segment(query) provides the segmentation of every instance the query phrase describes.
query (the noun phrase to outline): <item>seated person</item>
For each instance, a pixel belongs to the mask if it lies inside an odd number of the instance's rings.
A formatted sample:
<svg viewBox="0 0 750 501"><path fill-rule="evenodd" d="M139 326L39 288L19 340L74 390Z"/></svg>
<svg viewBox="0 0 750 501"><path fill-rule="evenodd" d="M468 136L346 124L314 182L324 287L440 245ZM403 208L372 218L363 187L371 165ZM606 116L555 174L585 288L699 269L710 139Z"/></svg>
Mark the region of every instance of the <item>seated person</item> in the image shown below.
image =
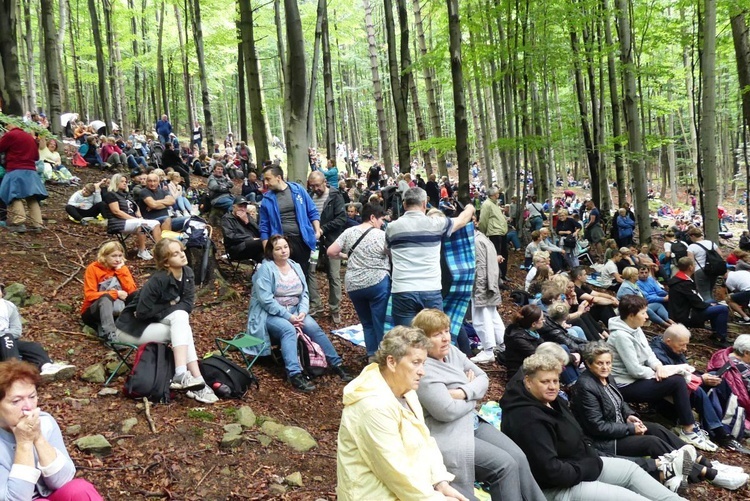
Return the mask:
<svg viewBox="0 0 750 501"><path fill-rule="evenodd" d="M548 306L543 327L538 330L543 339L563 345L567 347L569 352L580 353L587 341L585 334L581 328L568 323L569 307L567 303L563 301L559 293ZM555 288L559 287L555 284Z"/></svg>
<svg viewBox="0 0 750 501"><path fill-rule="evenodd" d="M482 402L488 388L488 377L478 366L473 363L457 348L451 345L450 320L446 314L436 309L424 309L413 319L412 326L423 331L432 342L432 347L428 349L423 376L417 389L417 395L424 412L425 421L442 454L447 470L456 476L451 485L467 496L473 496L475 480L489 484L491 498L499 500L546 500L533 477L524 454L508 437L478 416L476 410Z"/></svg>
<svg viewBox="0 0 750 501"><path fill-rule="evenodd" d="M731 388L718 376L714 374L697 372L688 362L686 356L691 334L683 324L675 324L665 330L662 335L653 337L650 343L652 350L661 363L667 366L687 366L688 370L683 372L683 376L690 381L690 398L693 408L699 413L704 427L708 432L713 442L729 450L750 454L750 449L745 448L729 434L722 423L722 417L708 396L708 392L716 388L716 400L720 403L722 408L726 408L726 402L731 394Z"/></svg>
<svg viewBox="0 0 750 501"><path fill-rule="evenodd" d="M87 136L85 142L79 147L78 152L87 163L89 166L101 169L109 167L109 164L105 164L98 152L97 136L92 134L92 135Z"/></svg>
<svg viewBox="0 0 750 501"><path fill-rule="evenodd" d="M746 415L750 415L750 335L746 334L741 334L736 338L732 347L721 349L713 354L707 366L707 370L720 376L731 387L732 391L737 397L739 405L745 409Z"/></svg>
<svg viewBox="0 0 750 501"><path fill-rule="evenodd" d="M581 329L586 339L590 341L597 341L605 338L608 334L601 323L597 322L590 313L591 305L585 300L579 302L575 291L575 284L563 275L556 275L552 280L556 282L564 292L563 297L563 301L568 307L568 312L567 322Z"/></svg>
<svg viewBox="0 0 750 501"><path fill-rule="evenodd" d="M698 292L696 285L692 278L695 272L696 264L692 257L687 256L679 259L677 264L678 272L668 281L670 300L668 304L669 317L675 322L684 324L688 327L698 327L703 328L706 320L710 321L714 334L711 338L715 345L723 348L729 346L726 340L727 336L727 326L729 314L729 307L713 302L706 302Z"/></svg>
<svg viewBox="0 0 750 501"><path fill-rule="evenodd" d="M750 301L750 271L744 270L739 271L728 271L724 277L724 285L729 293L726 299L727 303L731 309L741 315L742 319L737 322L741 324L750 324L750 316L746 313L745 309Z"/></svg>
<svg viewBox="0 0 750 501"><path fill-rule="evenodd" d="M45 181L49 181L59 184L79 184L80 178L76 177L62 164L62 160L58 148L59 148L57 140L53 139L46 140L44 136L38 136L39 152L39 158L45 163L45 167L43 176Z"/></svg>
<svg viewBox="0 0 750 501"><path fill-rule="evenodd" d="M263 199L262 185L258 180L257 172L251 170L248 174L242 185L242 196L246 198L250 202L257 203L259 204Z"/></svg>
<svg viewBox="0 0 750 501"><path fill-rule="evenodd" d="M650 270L647 266L642 265L638 270L638 279L636 284L643 294L643 297L647 300L649 304L656 303L667 304L669 299L667 291L665 291L663 286L651 275Z"/></svg>
<svg viewBox="0 0 750 501"><path fill-rule="evenodd" d="M58 424L52 416L38 407L38 386L41 380L38 370L27 362L13 360L0 364L0 445L0 495L3 499L53 501L99 501L103 499L92 484L81 478L75 478L76 468L68 453Z"/></svg>
<svg viewBox="0 0 750 501"><path fill-rule="evenodd" d="M623 281L617 293L617 298L621 300L624 295L633 295L645 298L644 294L637 284L640 271L633 267L626 267L622 274ZM651 322L663 327L667 327L675 323L669 319L668 313L662 302L648 302L648 315ZM640 270L647 275L650 275L648 267L642 265Z"/></svg>
<svg viewBox="0 0 750 501"><path fill-rule="evenodd" d="M540 244L541 240L541 235L539 231L532 231L531 234L531 240L529 244L525 247L524 256L524 268L527 269L533 264L533 257L536 252L541 250Z"/></svg>
<svg viewBox="0 0 750 501"><path fill-rule="evenodd" d="M549 281L553 276L553 271L548 265L539 265L531 269L536 271L533 278L529 284L527 291L528 291L534 304L539 304L538 298L540 299L542 291L542 287L545 283L549 283Z"/></svg>
<svg viewBox="0 0 750 501"><path fill-rule="evenodd" d="M193 333L189 320L189 314L193 311L195 295L195 279L193 271L187 264L187 260L182 243L170 238L164 238L157 243L154 250L154 259L157 270L148 280L137 294L132 294L123 311L117 319L114 340L139 345L150 342L171 343L174 355L175 372L171 385L172 390L187 391L186 395L201 403L212 404L219 401L210 386L206 385L199 368Z"/></svg>
<svg viewBox="0 0 750 501"><path fill-rule="evenodd" d="M138 148L134 147L132 140L128 140L125 144L125 149L124 147L123 152L126 156L128 166L131 170L138 169L146 169L148 165L145 158L143 154L142 148Z"/></svg>
<svg viewBox="0 0 750 501"><path fill-rule="evenodd" d="M100 155L108 164L120 167L127 165L127 157L116 143L115 137L109 135L102 143L100 151Z"/></svg>
<svg viewBox="0 0 750 501"><path fill-rule="evenodd" d="M621 259L617 263L617 268L620 274L627 267L631 266L637 269L640 265L640 260L638 257L638 253L636 248L626 247L621 247L619 250L621 255Z"/></svg>
<svg viewBox="0 0 750 501"><path fill-rule="evenodd" d="M502 429L526 454L534 477L548 499L573 499L581 501L600 501L604 499L637 501L642 500L678 500L682 499L650 476L634 463L622 458L601 457L589 443L568 407L568 403L559 396L561 363L558 359L548 354L534 354L523 361L523 371L512 377L499 403L503 411Z"/></svg>
<svg viewBox="0 0 750 501"><path fill-rule="evenodd" d="M605 261L609 260L612 256L613 252L619 250L617 243L615 239L607 239L604 243L604 257Z"/></svg>
<svg viewBox="0 0 750 501"><path fill-rule="evenodd" d="M610 334L607 342L613 352L613 360L612 373L623 397L628 402L647 402L659 405L669 405L665 399L669 397L677 414L677 420L680 426L678 435L681 440L699 449L712 452L717 450L717 446L707 438L694 420L687 382L683 376L684 366L664 365L653 352L641 328L648 318L647 312L648 306L646 300L638 296L628 295L621 299L619 307L620 316L610 320L609 326Z"/></svg>
<svg viewBox="0 0 750 501"><path fill-rule="evenodd" d="M160 178L156 173L152 172L146 176L146 187L141 190L139 195L141 203L140 206L144 218L158 221L161 225L162 230L182 231L183 228L189 217L169 217L169 209L176 204L176 199L160 186Z"/></svg>
<svg viewBox="0 0 750 501"><path fill-rule="evenodd" d="M612 351L605 342L589 344L583 355L587 370L582 372L577 383L573 388L571 403L572 410L587 436L591 438L595 448L605 454L630 457L646 471L673 491L686 487L684 479L689 477L691 481L706 479L721 487L733 490L745 484L747 480L747 474L724 469L720 463L714 464L703 455L697 456L693 446L685 444L666 428L656 423L641 421L626 402L611 375ZM649 455L649 460L640 458Z"/></svg>
<svg viewBox="0 0 750 501"><path fill-rule="evenodd" d="M185 183L185 188L190 188L190 175L188 167L183 162L179 154L175 149L171 142L167 142L165 145L165 149L162 158L162 168L166 169L170 168L180 173Z"/></svg>
<svg viewBox="0 0 750 501"><path fill-rule="evenodd" d="M221 223L225 248L231 259L237 261L250 259L258 263L263 260L264 250L257 221L257 208L253 205L249 205L247 200L240 195L234 198L233 211L222 216Z"/></svg>
<svg viewBox="0 0 750 501"><path fill-rule="evenodd" d="M106 178L98 183L88 183L84 185L82 189L73 193L66 204L65 209L71 220L77 223L82 223L85 218L93 219L97 217L102 213L103 207L101 188L110 182Z"/></svg>
<svg viewBox="0 0 750 501"><path fill-rule="evenodd" d="M644 266L648 267L653 276L658 277L667 278L666 276L662 275L658 257L658 249L656 244L644 244L640 247L640 251L636 256L639 262L639 267Z"/></svg>
<svg viewBox="0 0 750 501"><path fill-rule="evenodd" d="M622 259L623 248L613 252L609 260L607 260L602 269L599 281L602 287L613 291L617 291L623 281L623 279L620 274L620 263Z"/></svg>
<svg viewBox="0 0 750 501"><path fill-rule="evenodd" d="M346 205L346 209L347 219L346 228L357 226L362 223L362 219L359 214L359 210L358 206L361 207L361 204L357 203L351 203Z"/></svg>
<svg viewBox="0 0 750 501"><path fill-rule="evenodd" d="M565 264L565 249L554 244L550 236L550 229L543 227L539 230L540 234L540 249L549 253L550 255L550 263L554 272L556 273L562 270Z"/></svg>
<svg viewBox="0 0 750 501"><path fill-rule="evenodd" d="M81 312L82 321L90 327L96 330L99 337L108 340L112 340L115 332L115 316L120 314L129 295L136 291L137 287L129 269L125 264L125 255L124 250L119 242L111 241L103 244L99 249L96 260L87 267L84 276L84 294Z"/></svg>
<svg viewBox="0 0 750 501"><path fill-rule="evenodd" d="M535 277L538 272L538 270L541 266L545 266L550 267L550 262L549 253L544 251L535 251L533 258L533 266L527 272L525 279L525 285L524 289L528 291L531 284Z"/></svg>
<svg viewBox="0 0 750 501"><path fill-rule="evenodd" d="M208 199L211 206L228 212L232 207L234 198L232 191L234 185L231 179L224 174L224 165L218 161L214 166L212 173L207 180Z"/></svg>
<svg viewBox="0 0 750 501"><path fill-rule="evenodd" d="M175 204L171 207L175 211L179 211L182 216L189 217L192 212L192 206L189 200L184 196L184 192L182 184L182 177L177 171L172 171L167 174L167 178L169 181L167 185L167 189L170 195L175 199Z"/></svg>
<svg viewBox="0 0 750 501"><path fill-rule="evenodd" d="M252 296L250 302L247 329L248 333L263 340L279 343L288 379L294 388L306 393L313 391L317 388L304 376L298 358L296 329L300 329L321 347L326 358L334 373L347 383L352 379L342 364L342 360L329 339L314 319L309 314L309 297L306 278L299 264L289 259L290 253L288 242L282 235L272 235L267 242L264 251L265 259L253 276ZM268 342L264 351L260 355L270 355L270 342Z"/></svg>
<svg viewBox="0 0 750 501"><path fill-rule="evenodd" d="M155 220L149 220L142 218L138 206L128 192L127 178L119 173L112 176L108 190L102 195L104 206L103 215L108 221L107 232L111 234L118 233L127 234L136 232L136 236L139 250L137 255L141 259L148 260L152 259L152 255L146 248L146 231L150 231L155 241L161 239L161 227L159 222Z"/></svg>
<svg viewBox="0 0 750 501"><path fill-rule="evenodd" d="M343 407L337 443L337 498L341 501L359 501L365 499L447 499L457 501L469 500L449 484L455 476L447 471L440 450L425 424L422 409L416 393L431 342L420 329L398 326L385 335L375 355L375 362L367 366L358 377L344 388Z"/></svg>
<svg viewBox="0 0 750 501"><path fill-rule="evenodd" d="M41 371L41 375L44 380L63 379L70 379L75 373L75 366L59 363L53 363L46 351L39 343L20 340L22 333L22 319L15 304L4 298L4 285L0 283L0 342L4 346L0 353L0 362L12 359L24 360L33 364Z"/></svg>
<svg viewBox="0 0 750 501"><path fill-rule="evenodd" d="M570 276L575 285L575 293L581 305L585 300L590 306L590 313L595 320L602 323L605 328L610 318L617 316L614 309L620 303L615 296L602 292L594 290L587 282L588 278L587 269L583 266L579 266L571 270Z"/></svg>

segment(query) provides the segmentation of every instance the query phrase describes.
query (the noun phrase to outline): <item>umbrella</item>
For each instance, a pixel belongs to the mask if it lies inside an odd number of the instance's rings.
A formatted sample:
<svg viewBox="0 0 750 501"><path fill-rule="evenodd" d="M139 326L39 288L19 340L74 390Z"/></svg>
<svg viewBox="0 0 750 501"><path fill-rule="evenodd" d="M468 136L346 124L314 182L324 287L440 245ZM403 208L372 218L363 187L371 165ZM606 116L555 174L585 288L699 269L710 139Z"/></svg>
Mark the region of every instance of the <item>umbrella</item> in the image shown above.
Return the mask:
<svg viewBox="0 0 750 501"><path fill-rule="evenodd" d="M104 121L99 120L95 120L91 122L90 122L89 126L90 126L96 131L97 131L106 125Z"/></svg>
<svg viewBox="0 0 750 501"><path fill-rule="evenodd" d="M76 113L65 113L60 116L61 125L64 127L64 126L68 125L69 122L78 119L78 114Z"/></svg>

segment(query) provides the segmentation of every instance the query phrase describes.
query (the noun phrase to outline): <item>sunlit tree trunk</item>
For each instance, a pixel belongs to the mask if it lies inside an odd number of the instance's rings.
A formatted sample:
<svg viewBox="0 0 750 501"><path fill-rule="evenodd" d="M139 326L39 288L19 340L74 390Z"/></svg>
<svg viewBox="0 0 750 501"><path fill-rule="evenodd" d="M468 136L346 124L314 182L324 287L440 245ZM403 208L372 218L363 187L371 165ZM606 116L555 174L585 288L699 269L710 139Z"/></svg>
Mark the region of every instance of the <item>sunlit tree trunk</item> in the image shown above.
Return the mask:
<svg viewBox="0 0 750 501"><path fill-rule="evenodd" d="M283 24L281 20L281 11L280 0L274 0L274 19L276 30L276 37L278 57L279 69L278 73L279 77L279 87L286 90L286 73L287 69L286 56L284 44L283 28ZM286 103L281 107L282 112L281 115L282 120L279 133L285 145L287 141L286 136L286 131L289 121L289 109Z"/></svg>
<svg viewBox="0 0 750 501"><path fill-rule="evenodd" d="M470 180L469 167L468 134L468 122L466 116L466 106L465 102L461 50L461 30L459 14L459 0L447 0L449 32L449 49L453 89L455 130L456 134L456 150L458 161L458 174L459 180L458 197L463 204L469 204L469 184Z"/></svg>
<svg viewBox="0 0 750 501"><path fill-rule="evenodd" d="M318 0L314 41L310 83L308 94L307 109L307 130L308 142L312 148L317 148L317 140L315 130L315 101L318 79L318 68L320 57L320 49L322 36L324 11L326 7L327 0ZM327 155L331 158L330 149Z"/></svg>
<svg viewBox="0 0 750 501"><path fill-rule="evenodd" d="M105 123L105 130L110 132L112 123L109 95L107 87L107 81L103 48L100 30L100 26L96 7L95 0L88 0L88 6L91 19L91 25L92 33L96 50L96 56L98 80L99 102L101 103L102 113L102 118Z"/></svg>
<svg viewBox="0 0 750 501"><path fill-rule="evenodd" d="M247 81L253 140L255 147L256 159L259 164L266 160L270 160L269 141L266 127L264 105L262 96L259 65L254 35L254 16L250 0L240 0L242 44Z"/></svg>
<svg viewBox="0 0 750 501"><path fill-rule="evenodd" d="M612 133L615 139L614 144L614 152L615 170L617 186L618 200L620 206L627 198L627 191L626 193L627 180L625 167L623 159L623 149L621 141L622 132L620 104L617 79L618 75L615 66L614 48L611 25L611 13L608 4L608 0L601 0L602 10L604 21L605 40L607 48L607 58L608 76L612 121Z"/></svg>
<svg viewBox="0 0 750 501"><path fill-rule="evenodd" d="M367 34L370 63L373 85L373 92L375 101L379 135L382 151L382 161L385 168L391 174L393 165L388 127L388 122L385 111L382 88L378 66L378 53L372 16L373 7L369 0L363 0L363 5L365 12L365 21Z"/></svg>
<svg viewBox="0 0 750 501"><path fill-rule="evenodd" d="M160 95L163 115L164 114L170 115L169 108L169 102L167 96L166 76L164 70L163 45L164 20L165 14L165 8L166 0L162 0L159 12L159 20L157 48L157 85ZM159 117L162 114L156 113Z"/></svg>
<svg viewBox="0 0 750 501"><path fill-rule="evenodd" d="M336 145L335 102L334 94L332 68L332 62L330 42L329 21L327 7L325 0L321 0L323 13L321 26L322 36L323 66L324 95L325 107L325 133L326 150L329 158L336 153Z"/></svg>
<svg viewBox="0 0 750 501"><path fill-rule="evenodd" d="M21 0L24 20L24 31L23 36L26 52L26 81L27 109L30 111L36 111L38 102L36 86L35 67L35 58L33 40L33 33L31 23L31 11L30 4L31 0Z"/></svg>
<svg viewBox="0 0 750 501"><path fill-rule="evenodd" d="M701 57L702 99L699 140L701 163L699 167L699 177L703 179L701 194L705 233L707 239L718 242L719 227L718 214L716 208L719 204L717 186L716 119L716 79L715 75L716 57L716 0L704 0L704 19L703 48Z"/></svg>
<svg viewBox="0 0 750 501"><path fill-rule="evenodd" d="M306 178L308 167L308 146L306 128L307 94L306 71L304 38L297 0L284 0L288 56L287 64L285 102L289 109L289 119L287 129L288 180L301 181Z"/></svg>
<svg viewBox="0 0 750 501"><path fill-rule="evenodd" d="M214 125L211 111L210 98L207 80L205 61L201 12L199 0L191 0L193 3L192 19L193 33L198 61L199 73L201 88L201 97L203 108L204 122L208 151L213 151L214 141Z"/></svg>
<svg viewBox="0 0 750 501"><path fill-rule="evenodd" d="M185 48L183 36L182 22L182 18L179 7L175 4L174 7L175 19L177 27L179 46L183 72L183 82L185 98L185 103L187 115L187 131L189 136L192 137L192 133L194 122L194 111L191 104L189 65L189 61ZM185 28L185 38L187 35L187 31Z"/></svg>
<svg viewBox="0 0 750 501"><path fill-rule="evenodd" d="M58 64L57 33L55 22L55 12L53 4L53 0L41 0L41 11L44 42L44 51L47 62L46 66L48 85L47 84L48 93L47 102L50 128L53 134L61 135L61 124L60 120L61 110L61 89L59 77L60 72Z"/></svg>
<svg viewBox="0 0 750 501"><path fill-rule="evenodd" d="M118 125L123 126L123 101L121 91L121 81L117 76L118 63L116 53L116 46L115 37L116 37L112 23L112 3L108 0L102 0L104 21L108 50L108 71L110 90L112 96L113 118Z"/></svg>

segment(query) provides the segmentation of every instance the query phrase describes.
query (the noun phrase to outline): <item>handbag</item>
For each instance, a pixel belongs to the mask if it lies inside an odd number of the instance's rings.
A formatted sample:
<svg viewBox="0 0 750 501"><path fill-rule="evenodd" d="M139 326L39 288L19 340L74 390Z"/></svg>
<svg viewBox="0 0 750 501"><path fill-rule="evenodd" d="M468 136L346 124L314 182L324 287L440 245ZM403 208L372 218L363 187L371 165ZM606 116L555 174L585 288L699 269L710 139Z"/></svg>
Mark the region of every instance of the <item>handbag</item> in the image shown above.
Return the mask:
<svg viewBox="0 0 750 501"><path fill-rule="evenodd" d="M565 236L563 242L563 246L567 248L575 248L577 243L577 239L576 239L575 235L571 234Z"/></svg>

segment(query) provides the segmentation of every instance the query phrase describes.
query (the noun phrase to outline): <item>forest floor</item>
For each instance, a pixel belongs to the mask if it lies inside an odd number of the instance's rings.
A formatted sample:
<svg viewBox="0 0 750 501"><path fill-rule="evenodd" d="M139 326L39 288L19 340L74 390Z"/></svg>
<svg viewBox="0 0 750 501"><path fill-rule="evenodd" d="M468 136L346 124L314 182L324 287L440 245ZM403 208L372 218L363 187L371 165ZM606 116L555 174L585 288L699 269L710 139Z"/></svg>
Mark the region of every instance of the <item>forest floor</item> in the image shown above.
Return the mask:
<svg viewBox="0 0 750 501"><path fill-rule="evenodd" d="M81 278L86 265L95 259L97 246L107 239L104 226L80 226L69 221L63 208L74 187L53 187L43 208L48 230L38 235L0 232L0 278L5 283L22 282L31 294L40 294L45 302L20 310L25 320L24 338L42 343L55 360L66 360L78 366L78 375L70 381L50 383L40 388L40 407L56 417L80 475L93 482L109 500L159 498L182 500L299 499L335 499L336 473L336 441L342 407L341 398L342 382L330 375L315 381L319 390L307 395L293 391L285 379L284 368L264 359L254 366L261 388L252 390L241 400L224 400L215 405L201 407L181 394L170 404L151 407L157 433L151 432L138 402L121 396L97 396L103 385L81 381L80 374L89 365L106 361L107 352L99 341L83 333L79 312L82 301ZM247 273L228 280L238 294L235 299L219 299L226 295L218 284L208 286L199 296L191 319L199 355L213 351L215 336L228 337L245 329L250 288ZM319 446L308 453L298 453L277 441L265 447L258 442L258 429L245 431L245 441L232 451L218 448L226 424L233 422L239 406L250 406L257 416L270 417L283 424L297 425L311 432ZM101 459L78 451L73 443L79 436L103 434L113 446L112 454ZM750 499L749 488L731 493L703 483L689 487L689 500ZM365 366L365 351L332 335L334 344L354 374ZM704 367L713 349L705 343L708 332L697 330L691 345L691 356L698 367ZM488 399L500 398L507 378L504 368L493 364L486 367L491 381ZM304 487L289 488L282 496L269 492L270 484L294 472L301 472ZM152 264L132 259L128 263L139 285L153 272ZM522 252L512 252L510 272L514 284L522 284L524 273L518 267L523 258ZM712 457L750 469L750 458L733 453L719 452ZM359 322L345 293L340 311L345 326ZM101 173L83 169L76 173L86 181L101 179ZM130 432L122 433L122 421L135 416L139 422ZM503 318L508 319L513 308L508 300L502 307ZM329 317L319 318L323 329L332 329ZM81 425L80 433L73 435L66 430L73 425ZM110 386L119 389L123 382L122 376ZM220 267L227 277L228 264ZM60 287L71 276L76 277Z"/></svg>

